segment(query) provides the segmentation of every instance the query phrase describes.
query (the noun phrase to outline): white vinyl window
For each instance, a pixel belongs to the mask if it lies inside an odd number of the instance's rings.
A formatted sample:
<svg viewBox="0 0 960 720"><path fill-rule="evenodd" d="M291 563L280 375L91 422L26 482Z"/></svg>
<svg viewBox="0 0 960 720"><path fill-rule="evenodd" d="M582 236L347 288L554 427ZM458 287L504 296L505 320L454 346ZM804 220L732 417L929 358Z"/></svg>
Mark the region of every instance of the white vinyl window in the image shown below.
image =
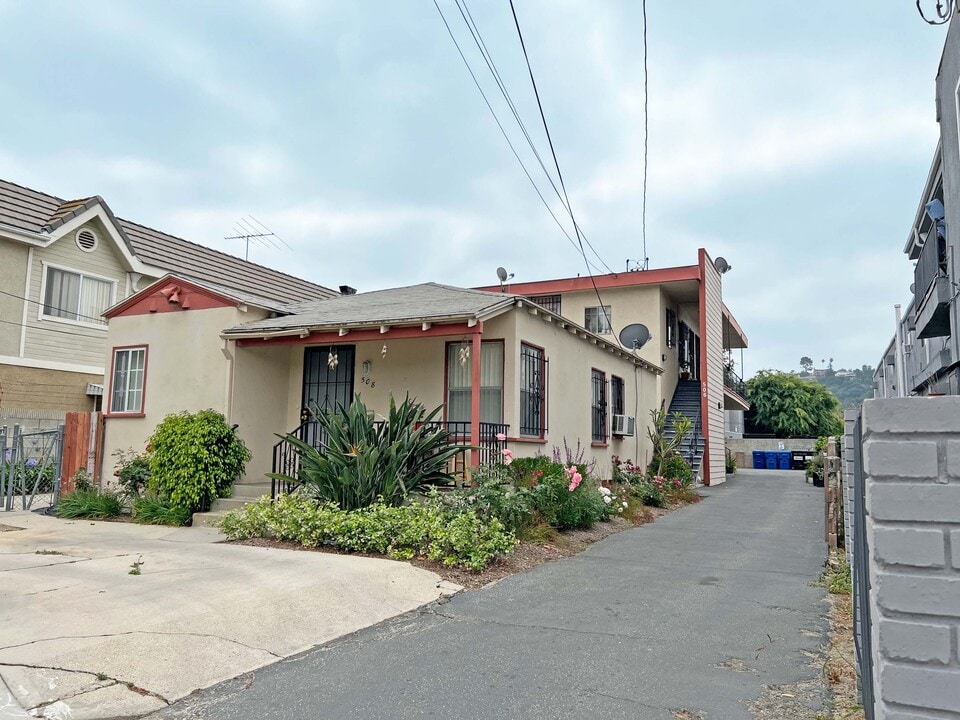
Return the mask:
<svg viewBox="0 0 960 720"><path fill-rule="evenodd" d="M470 343L452 343L447 346L447 422L470 423L471 417L472 360L463 350L472 350ZM481 422L500 424L503 420L503 343L498 341L484 341L481 345L481 369L480 410Z"/></svg>
<svg viewBox="0 0 960 720"><path fill-rule="evenodd" d="M46 270L42 313L45 317L62 319L89 324L106 325L106 320L100 316L112 303L114 282L59 268L48 266Z"/></svg>
<svg viewBox="0 0 960 720"><path fill-rule="evenodd" d="M146 363L146 347L141 347L134 348L114 349L114 355L110 407L110 412L120 414L125 413L140 414L143 410L143 399Z"/></svg>
<svg viewBox="0 0 960 720"><path fill-rule="evenodd" d="M584 326L589 331L598 334L612 334L612 317L611 306L585 307L585 317Z"/></svg>

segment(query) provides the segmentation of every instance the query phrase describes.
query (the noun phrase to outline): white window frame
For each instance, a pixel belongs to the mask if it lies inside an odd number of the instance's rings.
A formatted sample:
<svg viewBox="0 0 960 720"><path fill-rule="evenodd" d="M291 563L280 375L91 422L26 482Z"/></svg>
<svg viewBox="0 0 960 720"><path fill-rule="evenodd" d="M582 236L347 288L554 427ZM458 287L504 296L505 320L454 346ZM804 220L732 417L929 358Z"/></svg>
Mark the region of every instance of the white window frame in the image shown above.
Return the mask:
<svg viewBox="0 0 960 720"><path fill-rule="evenodd" d="M121 415L142 416L144 412L148 349L147 344L137 346L112 348L108 405L108 415ZM117 380L117 358L121 354L129 355L136 352L143 352L143 360L140 386L137 390L140 395L139 407L135 409L129 409L129 400L131 389L129 384L130 374L128 373L125 380L127 384L124 390L124 408L120 410L114 409L114 399ZM128 358L127 369L130 365Z"/></svg>
<svg viewBox="0 0 960 720"><path fill-rule="evenodd" d="M584 327L589 331L599 335L606 335L613 334L612 317L612 305L605 305L603 306L589 306L584 308ZM590 311L596 312L599 330L591 328L587 316Z"/></svg>
<svg viewBox="0 0 960 720"><path fill-rule="evenodd" d="M101 324L87 320L77 320L44 314L46 304L45 299L49 271L52 269L74 274L81 277L81 288L83 276L91 279L109 283L111 287L109 307L116 303L118 281L112 278L41 260L41 281L39 297L38 320L42 322L54 322L94 329L101 331L105 333L107 329L106 319Z"/></svg>

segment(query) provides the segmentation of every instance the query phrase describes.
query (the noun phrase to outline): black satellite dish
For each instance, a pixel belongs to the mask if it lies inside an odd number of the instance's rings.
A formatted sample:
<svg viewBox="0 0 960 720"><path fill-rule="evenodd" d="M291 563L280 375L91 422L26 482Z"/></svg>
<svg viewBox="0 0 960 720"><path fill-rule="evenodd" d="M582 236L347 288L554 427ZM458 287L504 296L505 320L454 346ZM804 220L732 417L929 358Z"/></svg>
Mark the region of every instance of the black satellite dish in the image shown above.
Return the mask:
<svg viewBox="0 0 960 720"><path fill-rule="evenodd" d="M619 334L619 338L622 345L628 349L638 349L651 339L651 335L649 329L643 324L636 323L625 326Z"/></svg>
<svg viewBox="0 0 960 720"><path fill-rule="evenodd" d="M733 268L727 261L722 257L717 257L714 263L716 269L720 274L724 274Z"/></svg>

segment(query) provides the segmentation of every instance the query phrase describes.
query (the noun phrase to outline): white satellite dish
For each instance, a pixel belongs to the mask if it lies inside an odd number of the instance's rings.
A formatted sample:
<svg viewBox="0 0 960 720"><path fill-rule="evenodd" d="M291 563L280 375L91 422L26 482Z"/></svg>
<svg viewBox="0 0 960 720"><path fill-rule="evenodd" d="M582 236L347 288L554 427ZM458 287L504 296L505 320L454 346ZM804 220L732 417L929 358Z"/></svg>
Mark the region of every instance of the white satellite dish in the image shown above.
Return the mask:
<svg viewBox="0 0 960 720"><path fill-rule="evenodd" d="M724 274L733 268L723 257L717 257L714 262L714 265L716 269L720 274Z"/></svg>
<svg viewBox="0 0 960 720"><path fill-rule="evenodd" d="M620 341L623 346L628 349L638 349L651 339L651 335L649 329L643 324L636 323L628 325L621 330L619 336Z"/></svg>

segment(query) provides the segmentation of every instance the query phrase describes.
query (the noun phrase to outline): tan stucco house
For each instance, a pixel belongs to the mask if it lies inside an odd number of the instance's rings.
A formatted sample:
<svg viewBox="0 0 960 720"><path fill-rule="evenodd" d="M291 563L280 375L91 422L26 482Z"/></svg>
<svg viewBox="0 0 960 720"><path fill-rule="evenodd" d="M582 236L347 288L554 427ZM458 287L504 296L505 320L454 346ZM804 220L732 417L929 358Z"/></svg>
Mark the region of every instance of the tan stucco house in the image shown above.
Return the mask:
<svg viewBox="0 0 960 720"><path fill-rule="evenodd" d="M0 409L87 411L101 407L107 352L107 324L102 312L171 272L200 281L214 281L224 287L261 293L274 302L282 303L335 296L335 291L117 217L99 195L71 201L0 180Z"/></svg>
<svg viewBox="0 0 960 720"><path fill-rule="evenodd" d="M283 305L213 285L169 275L109 310L108 399L105 458L115 449L142 449L156 424L168 413L213 408L224 413L252 451L245 485L260 483L275 465L276 434L295 430L304 422L304 409L314 403L328 407L349 403L356 394L378 415L387 413L390 395L399 400L409 394L431 409L443 406L442 420L453 433L476 448L466 460L475 466L506 445L519 457L552 452L553 446L582 444L602 475L609 475L612 456L649 457L650 449L642 420L629 432L613 429L613 413L645 418L658 404L661 366L517 294L472 290L430 283Z"/></svg>

